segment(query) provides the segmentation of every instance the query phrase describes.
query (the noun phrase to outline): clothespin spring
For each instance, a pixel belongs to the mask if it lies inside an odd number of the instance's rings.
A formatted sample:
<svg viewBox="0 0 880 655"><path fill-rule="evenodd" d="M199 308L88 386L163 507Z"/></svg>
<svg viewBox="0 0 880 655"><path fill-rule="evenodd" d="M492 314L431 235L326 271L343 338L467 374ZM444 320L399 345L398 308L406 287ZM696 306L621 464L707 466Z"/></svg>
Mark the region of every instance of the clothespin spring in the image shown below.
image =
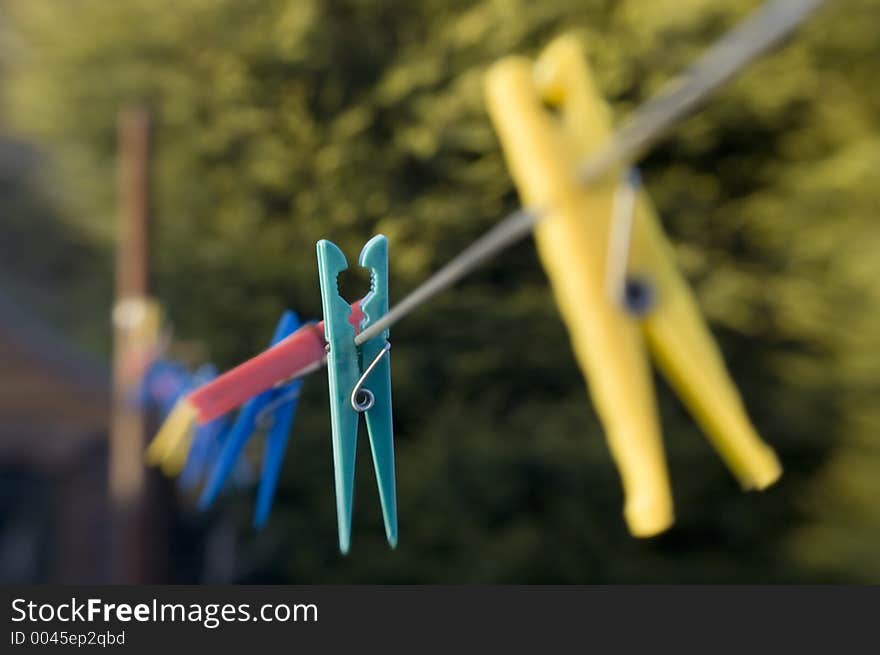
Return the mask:
<svg viewBox="0 0 880 655"><path fill-rule="evenodd" d="M367 367L352 389L350 400L353 409L359 413L365 412L372 408L375 402L374 394L368 389L363 388L365 381L384 356L390 352L391 346L390 342L386 341L381 350Z"/></svg>
<svg viewBox="0 0 880 655"><path fill-rule="evenodd" d="M628 268L637 196L641 182L638 169L633 167L624 176L614 195L611 225L609 236L606 269L607 288L611 299L615 304L620 303L627 312L637 317L641 317L648 313L654 304L655 296L653 285L646 279L628 275Z"/></svg>

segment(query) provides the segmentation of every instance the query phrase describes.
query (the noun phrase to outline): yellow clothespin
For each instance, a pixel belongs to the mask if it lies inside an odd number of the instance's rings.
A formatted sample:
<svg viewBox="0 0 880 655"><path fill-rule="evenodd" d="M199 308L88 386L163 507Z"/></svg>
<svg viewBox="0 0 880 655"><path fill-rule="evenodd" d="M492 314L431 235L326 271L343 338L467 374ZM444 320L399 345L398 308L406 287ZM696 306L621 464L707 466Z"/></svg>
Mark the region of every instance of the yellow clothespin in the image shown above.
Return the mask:
<svg viewBox="0 0 880 655"><path fill-rule="evenodd" d="M146 464L153 466L160 466L163 472L169 476L177 476L183 470L192 440L193 432L197 417L197 412L185 399L181 398L164 421L156 435L148 447L145 454Z"/></svg>
<svg viewBox="0 0 880 655"><path fill-rule="evenodd" d="M146 464L154 466L160 466L163 472L170 477L180 475L184 468L193 442L198 413L196 409L187 399L188 393L208 383L217 377L217 370L212 364L205 364L197 369L185 386L180 398L166 418L145 453Z"/></svg>
<svg viewBox="0 0 880 655"><path fill-rule="evenodd" d="M610 449L620 471L626 499L624 515L633 535L650 536L667 529L673 520L673 508L645 342L649 344L662 370L744 488L767 488L782 472L775 454L757 435L689 288L674 263L673 254L647 195L641 192L634 201L626 273L629 279L645 281L654 296L654 303L642 317L628 310L622 301L608 292L608 247L620 170L587 187L577 184L577 165L611 135L611 111L597 90L577 39L566 35L552 42L535 62L519 57L508 57L490 68L485 83L487 105L523 203L544 213L535 230L536 245L596 407L607 434Z"/></svg>

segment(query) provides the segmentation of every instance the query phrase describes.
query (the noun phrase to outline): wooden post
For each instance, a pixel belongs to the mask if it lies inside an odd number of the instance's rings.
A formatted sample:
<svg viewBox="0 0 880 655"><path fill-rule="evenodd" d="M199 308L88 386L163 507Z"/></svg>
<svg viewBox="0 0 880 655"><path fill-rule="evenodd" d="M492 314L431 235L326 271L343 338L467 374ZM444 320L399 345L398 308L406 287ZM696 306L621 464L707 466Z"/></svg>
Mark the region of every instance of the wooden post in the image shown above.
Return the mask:
<svg viewBox="0 0 880 655"><path fill-rule="evenodd" d="M143 460L148 425L146 412L135 402L137 387L158 343L160 318L157 304L150 296L149 236L150 226L150 118L144 109L127 109L120 112L118 123L118 186L120 214L116 268L116 289L113 316L114 334L113 409L109 449L109 489L111 509L111 535L110 580L114 583L134 584L159 581L155 563L156 548L162 545L161 536L149 525L155 517L155 508L151 507L151 487Z"/></svg>

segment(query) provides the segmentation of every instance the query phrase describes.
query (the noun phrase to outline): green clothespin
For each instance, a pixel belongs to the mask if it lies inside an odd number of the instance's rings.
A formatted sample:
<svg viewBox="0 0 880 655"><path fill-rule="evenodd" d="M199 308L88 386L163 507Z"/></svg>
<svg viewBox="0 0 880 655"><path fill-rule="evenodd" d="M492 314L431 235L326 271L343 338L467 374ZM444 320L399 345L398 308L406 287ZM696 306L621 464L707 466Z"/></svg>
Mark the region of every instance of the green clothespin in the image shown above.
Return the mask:
<svg viewBox="0 0 880 655"><path fill-rule="evenodd" d="M352 307L338 293L338 275L348 268L347 260L339 248L327 240L317 242L318 265L328 354L327 361L331 414L335 484L340 551L347 553L350 545L355 461L359 414L365 414L378 485L387 541L393 548L397 543L397 518L395 481L388 330L358 346L355 342L356 329L349 322ZM360 266L369 270L371 275L371 290L360 304L365 317L360 326L361 331L388 311L388 245L386 236L376 235L365 244L359 259Z"/></svg>

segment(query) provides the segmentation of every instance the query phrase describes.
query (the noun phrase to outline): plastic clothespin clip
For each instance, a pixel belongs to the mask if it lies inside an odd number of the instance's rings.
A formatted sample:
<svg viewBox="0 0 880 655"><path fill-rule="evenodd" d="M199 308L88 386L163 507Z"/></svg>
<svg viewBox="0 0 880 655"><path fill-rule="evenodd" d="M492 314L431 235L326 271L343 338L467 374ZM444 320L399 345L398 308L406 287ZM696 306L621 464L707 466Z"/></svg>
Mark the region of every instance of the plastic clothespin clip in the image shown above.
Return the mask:
<svg viewBox="0 0 880 655"><path fill-rule="evenodd" d="M365 414L378 486L387 540L392 547L396 546L398 537L393 440L389 343L387 330L359 346L355 344L356 329L348 322L353 308L339 294L337 276L349 266L340 248L326 240L316 243L326 342L339 544L342 553L347 553L350 545L356 448L360 412ZM388 312L388 248L386 236L378 235L367 241L360 254L359 265L371 272L371 290L359 304L364 316L361 326L362 330Z"/></svg>
<svg viewBox="0 0 880 655"><path fill-rule="evenodd" d="M150 444L146 453L147 463L155 465L159 465L165 474L171 476L176 476L181 473L185 466L193 439L192 421L190 417L183 415L179 409L185 405L182 397L168 415L156 436ZM205 384L209 383L217 377L217 369L211 364L205 364L197 369L189 380L185 394Z"/></svg>
<svg viewBox="0 0 880 655"><path fill-rule="evenodd" d="M188 395L186 399L187 410L195 414L199 423L205 423L238 407L257 395L289 379L301 377L322 367L326 358L326 342L324 336L324 325L322 321L303 324L293 333L275 345L221 375L214 381ZM363 318L360 308L360 300L353 304L349 322L358 330Z"/></svg>
<svg viewBox="0 0 880 655"><path fill-rule="evenodd" d="M577 182L578 165L611 136L611 110L599 94L575 37L557 38L535 61L513 56L496 63L487 73L485 86L487 105L523 203L544 213L534 232L537 248L571 338L575 354L607 433L610 449L620 471L626 497L625 516L632 534L646 537L665 530L673 521L672 503L646 347L651 346L661 368L744 488L765 488L774 482L782 472L775 455L756 433L685 279L675 266L673 252L646 194L634 195L631 242L627 246L626 279L649 285L653 303L636 311L616 293L610 295L607 276L610 238L620 170L585 187ZM547 104L560 109L557 116L547 111Z"/></svg>
<svg viewBox="0 0 880 655"><path fill-rule="evenodd" d="M204 510L214 502L229 475L233 470L248 440L258 428L260 420L267 409L271 410L272 424L268 434L257 500L257 508L254 522L257 527L263 526L268 518L289 434L303 381L298 379L271 388L251 398L242 408L227 437L199 501L199 508ZM296 312L286 311L279 320L269 347L275 346L292 334L301 326Z"/></svg>

